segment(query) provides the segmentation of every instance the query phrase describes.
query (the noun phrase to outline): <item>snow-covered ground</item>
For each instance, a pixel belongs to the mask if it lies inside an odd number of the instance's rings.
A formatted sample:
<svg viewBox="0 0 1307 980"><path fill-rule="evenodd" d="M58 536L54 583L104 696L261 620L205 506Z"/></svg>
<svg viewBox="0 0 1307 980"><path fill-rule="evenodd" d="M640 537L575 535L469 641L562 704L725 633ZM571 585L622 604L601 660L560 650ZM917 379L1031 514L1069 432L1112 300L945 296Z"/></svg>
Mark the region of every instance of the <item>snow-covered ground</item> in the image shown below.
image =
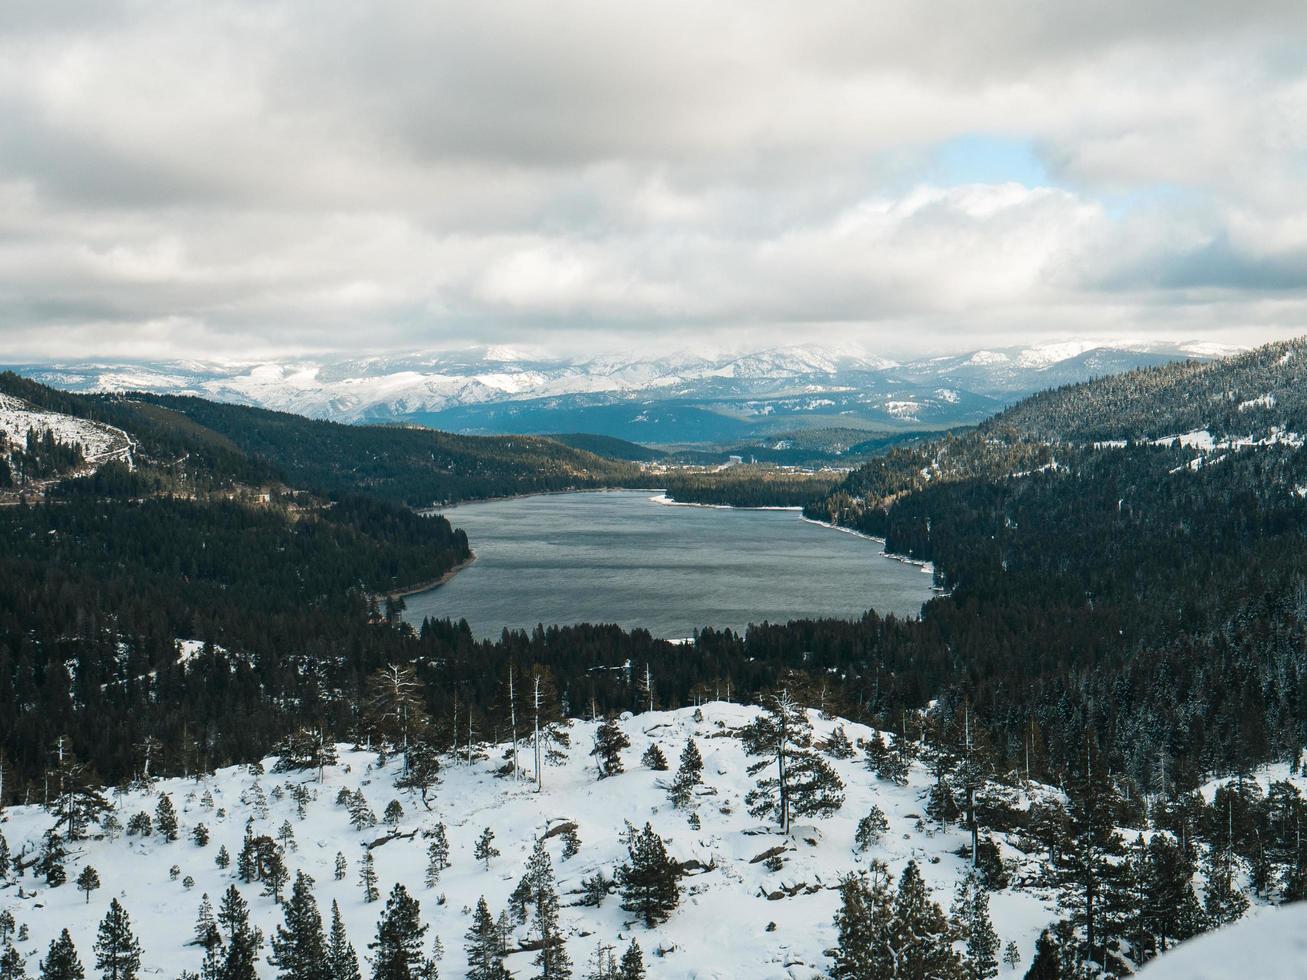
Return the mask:
<svg viewBox="0 0 1307 980"><path fill-rule="evenodd" d="M1139 973L1141 980L1300 980L1307 975L1307 901L1267 909L1218 931L1200 935L1146 965Z"/></svg>
<svg viewBox="0 0 1307 980"><path fill-rule="evenodd" d="M895 875L914 859L946 909L964 862L955 854L965 841L958 831L940 832L921 819L928 773L916 766L906 788L881 781L863 768L861 758L833 762L846 783L846 803L834 818L798 824L787 839L748 815L742 797L752 785L740 743L725 733L753 718L756 709L712 702L696 722L694 709L642 714L621 722L632 743L623 753L627 772L598 782L589 754L595 725L575 721L567 763L545 771L544 790L493 775L503 750L478 763L447 765L428 812L415 792L395 789L398 761L379 768L373 753L345 751L319 784L315 772L277 774L233 767L201 779L170 779L113 796L122 823L139 810L154 813L158 792L170 794L181 816L181 837L170 844L156 836L86 840L70 845L67 885L50 889L29 874L0 891L0 902L31 930L20 951L34 967L60 929L67 927L88 966L97 926L112 896L123 904L142 943L144 975L168 978L199 968L202 950L189 944L202 893L215 902L232 882L247 817L254 816L254 833L273 835L289 820L297 846L286 854L288 868L312 874L320 909L338 900L353 943L363 956L385 902L365 903L357 875L365 845L390 834L383 825L358 833L335 800L342 787L361 791L379 817L392 799L403 805L402 834L373 848L381 896L400 881L421 901L422 917L444 944L443 979L464 977L463 938L478 897L484 894L496 915L505 906L536 837L560 820L576 821L582 845L578 855L562 861L559 837L550 840L571 954L579 977L598 943L625 945L633 935L645 950L650 978L737 978L795 980L823 975L834 938L835 887L843 874L875 857L888 862ZM626 855L619 839L626 820L641 827L648 820L680 862L696 859L709 870L685 877L682 903L667 923L651 931L632 923L613 895L598 909L573 906L581 880L600 870L610 876ZM673 771L686 736L694 736L704 759L704 789L697 803L701 829L691 829L685 812L671 808L663 785L672 774L647 770L638 761L651 741L660 745ZM1003 943L1014 940L1023 954L1015 976L1025 972L1039 931L1056 916L1047 895L1009 889L992 895L993 922ZM9 807L1 828L15 853L33 853L53 818L39 806ZM448 826L452 864L433 889L424 887L426 841L421 832L441 820ZM855 825L874 803L888 816L890 831L865 855L853 854ZM281 910L255 885L238 884L265 936L282 920ZM487 871L473 857L474 841L489 826L501 853ZM104 885L86 900L72 883L86 864L96 868ZM314 796L302 820L285 786L301 782ZM787 846L784 868L772 872L756 857L779 844ZM516 975L531 976L533 953L510 955L508 965ZM190 831L201 821L212 831L207 847L195 846ZM220 844L230 852L234 866L223 871L213 863ZM346 878L333 880L337 851L349 860ZM845 722L850 739L871 737L871 729ZM813 715L818 735L827 736L836 723ZM253 802L256 784L268 800L264 815ZM213 795L212 809L202 804L206 789Z"/></svg>
<svg viewBox="0 0 1307 980"><path fill-rule="evenodd" d="M91 464L103 463L113 458L128 458L132 444L127 434L112 426L63 414L38 410L22 400L0 393L0 429L13 444L24 445L29 431L35 430L39 434L52 432L56 440L63 443L80 445L87 462Z"/></svg>

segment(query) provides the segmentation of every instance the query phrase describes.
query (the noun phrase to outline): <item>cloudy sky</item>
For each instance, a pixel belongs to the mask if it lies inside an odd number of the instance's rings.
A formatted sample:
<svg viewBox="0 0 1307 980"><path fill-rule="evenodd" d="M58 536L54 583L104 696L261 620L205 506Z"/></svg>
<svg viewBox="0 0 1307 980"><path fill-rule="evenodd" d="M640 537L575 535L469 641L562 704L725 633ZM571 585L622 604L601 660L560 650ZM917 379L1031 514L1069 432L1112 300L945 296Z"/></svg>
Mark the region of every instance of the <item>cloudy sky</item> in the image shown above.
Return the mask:
<svg viewBox="0 0 1307 980"><path fill-rule="evenodd" d="M461 342L517 342L567 350L830 341L894 355L1070 337L1150 336L1248 343L1307 331L1307 6L1300 1L1170 0L1046 3L1029 0L786 3L510 2L9 0L0 5L0 354L8 357L161 356L231 357L324 350L438 347Z"/></svg>

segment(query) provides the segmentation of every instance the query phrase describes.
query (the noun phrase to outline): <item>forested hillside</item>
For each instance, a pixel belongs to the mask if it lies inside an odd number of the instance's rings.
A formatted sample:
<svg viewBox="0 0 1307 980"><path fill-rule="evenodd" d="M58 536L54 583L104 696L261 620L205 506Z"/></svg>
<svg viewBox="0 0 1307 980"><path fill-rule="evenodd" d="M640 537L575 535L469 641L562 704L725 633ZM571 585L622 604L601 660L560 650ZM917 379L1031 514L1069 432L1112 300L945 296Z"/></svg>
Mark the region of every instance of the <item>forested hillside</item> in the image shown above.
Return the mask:
<svg viewBox="0 0 1307 980"><path fill-rule="evenodd" d="M1243 354L1216 361L1173 363L1056 389L1032 397L1003 412L982 426L987 431L1057 441L1130 440L1153 439L1204 430L1219 438L1260 440L1274 437L1274 432L1307 433L1307 339L1300 339L1267 345Z"/></svg>
<svg viewBox="0 0 1307 980"><path fill-rule="evenodd" d="M11 373L0 374L0 390L35 407L114 426L131 434L144 461L167 466L205 484L275 482L327 496L362 492L398 504L419 506L512 494L631 483L637 470L632 465L570 448L541 437L483 437L455 436L422 428L394 426L353 426L313 420L285 413L205 401L197 398L150 395L75 395L42 386Z"/></svg>

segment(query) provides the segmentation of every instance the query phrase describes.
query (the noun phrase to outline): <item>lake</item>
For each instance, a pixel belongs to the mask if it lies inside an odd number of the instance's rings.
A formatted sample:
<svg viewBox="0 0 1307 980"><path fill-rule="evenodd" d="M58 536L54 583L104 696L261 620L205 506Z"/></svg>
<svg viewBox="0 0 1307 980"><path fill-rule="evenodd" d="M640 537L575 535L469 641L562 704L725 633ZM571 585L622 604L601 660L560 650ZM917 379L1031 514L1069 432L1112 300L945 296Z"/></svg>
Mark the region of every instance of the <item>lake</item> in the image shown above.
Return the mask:
<svg viewBox="0 0 1307 980"><path fill-rule="evenodd" d="M466 504L444 511L450 522L466 531L477 560L439 588L406 597L406 619L416 624L426 617L466 619L477 637L496 638L504 627L529 629L538 624L615 623L627 628L643 627L659 638L685 638L704 625L742 630L751 623L821 617L858 618L868 609L914 617L931 594L932 576L922 567L885 557L878 541L808 522L796 511L732 509L669 505L653 501L657 490L566 493Z"/></svg>

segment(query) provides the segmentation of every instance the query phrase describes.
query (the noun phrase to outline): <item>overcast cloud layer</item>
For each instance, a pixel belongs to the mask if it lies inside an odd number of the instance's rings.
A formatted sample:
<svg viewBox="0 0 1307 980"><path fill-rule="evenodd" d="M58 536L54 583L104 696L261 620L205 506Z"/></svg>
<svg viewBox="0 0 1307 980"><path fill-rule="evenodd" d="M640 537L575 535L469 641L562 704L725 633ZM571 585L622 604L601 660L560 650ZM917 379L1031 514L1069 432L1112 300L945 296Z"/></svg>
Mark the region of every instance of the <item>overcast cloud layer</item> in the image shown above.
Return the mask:
<svg viewBox="0 0 1307 980"><path fill-rule="evenodd" d="M569 349L833 341L891 355L1077 336L1145 335L1248 343L1307 331L1307 4L1170 0L1044 4L1015 0L872 3L422 2L83 2L9 0L0 6L0 355L15 357L226 356L513 341Z"/></svg>

